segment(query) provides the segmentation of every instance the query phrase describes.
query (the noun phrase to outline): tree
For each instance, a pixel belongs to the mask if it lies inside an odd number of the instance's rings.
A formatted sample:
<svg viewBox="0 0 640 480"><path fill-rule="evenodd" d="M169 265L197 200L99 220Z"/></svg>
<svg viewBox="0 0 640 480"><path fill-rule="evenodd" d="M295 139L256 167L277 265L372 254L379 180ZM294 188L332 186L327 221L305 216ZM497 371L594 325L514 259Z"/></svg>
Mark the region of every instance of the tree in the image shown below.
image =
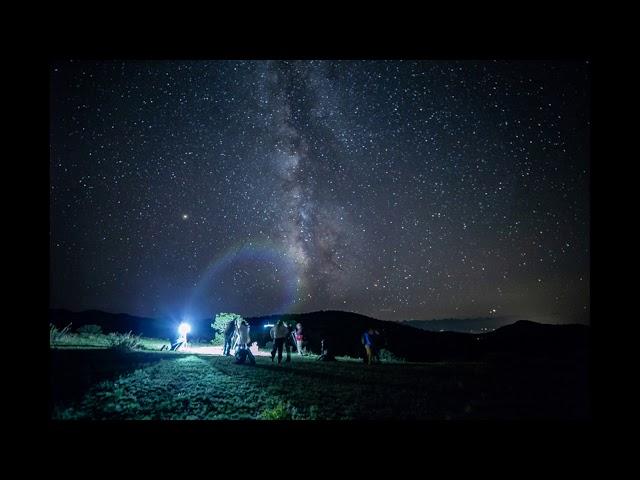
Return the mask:
<svg viewBox="0 0 640 480"><path fill-rule="evenodd" d="M214 321L211 323L211 327L214 331L214 337L211 344L218 346L224 344L224 332L228 323L232 320L236 321L236 326L240 321L244 320L242 316L234 313L219 313L214 317Z"/></svg>

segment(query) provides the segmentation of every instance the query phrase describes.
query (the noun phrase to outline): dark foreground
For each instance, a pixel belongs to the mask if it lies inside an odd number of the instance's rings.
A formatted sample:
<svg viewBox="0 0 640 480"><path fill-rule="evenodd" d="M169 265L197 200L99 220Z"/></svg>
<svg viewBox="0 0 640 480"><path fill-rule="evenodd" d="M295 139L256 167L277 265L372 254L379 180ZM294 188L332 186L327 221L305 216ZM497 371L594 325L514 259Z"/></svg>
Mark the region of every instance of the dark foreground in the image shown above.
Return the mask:
<svg viewBox="0 0 640 480"><path fill-rule="evenodd" d="M121 353L104 350L73 350L51 349L51 418L56 419L183 419L206 420L261 419L316 419L320 420L405 419L436 420L481 419L589 419L587 371L583 362L539 360L532 362L502 360L490 363L393 363L368 366L356 361L318 362L311 358L295 357L290 364L273 365L268 357L258 357L256 366L235 365L230 357L135 352Z"/></svg>

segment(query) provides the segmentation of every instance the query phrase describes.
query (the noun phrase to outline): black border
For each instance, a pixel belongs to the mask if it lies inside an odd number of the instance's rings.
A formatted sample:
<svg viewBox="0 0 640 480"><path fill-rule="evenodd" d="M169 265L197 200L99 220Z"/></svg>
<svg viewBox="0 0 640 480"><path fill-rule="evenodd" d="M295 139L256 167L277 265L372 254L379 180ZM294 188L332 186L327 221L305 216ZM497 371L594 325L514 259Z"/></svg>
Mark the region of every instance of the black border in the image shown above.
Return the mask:
<svg viewBox="0 0 640 480"><path fill-rule="evenodd" d="M129 452L165 446L169 457L158 456L167 464L174 463L174 447L186 444L193 449L216 450L226 444L231 452L236 449L263 450L265 460L276 454L280 445L294 452L298 435L307 459L312 448L325 449L339 456L362 448L374 469L379 460L370 454L378 449L403 455L429 470L429 459L442 455L459 464L467 455L482 466L496 459L528 459L527 464L541 458L574 461L583 466L596 438L596 428L602 426L604 408L596 388L603 376L599 359L605 339L598 303L592 302L590 369L593 420L585 422L526 422L404 423L388 422L339 424L320 422L313 424L220 423L213 426L200 423L138 423L73 424L49 421L45 400L48 396L48 371L42 371L42 365L48 364L48 343L42 331L44 359L34 359L33 371L44 375L30 375L31 382L42 377L44 389L32 398L41 406L33 408L32 420L45 429L47 449L60 453L84 447ZM589 25L578 16L567 24L580 25L580 33L564 29L558 34L549 34L548 24L534 27L535 35L527 37L529 31L520 29L520 21L512 22L507 30L493 31L486 24L462 33L466 25L447 23L435 32L424 33L439 19L431 16L422 20L422 28L408 27L405 32L380 29L372 35L353 31L349 43L339 37L327 42L333 25L313 30L302 28L296 21L279 33L275 25L269 37L242 37L244 30L226 30L220 35L209 35L211 30L180 38L181 33L148 37L142 31L132 43L128 37L98 36L95 43L85 41L91 26L85 24L84 29L64 31L59 35L45 34L47 53L38 58L33 79L38 105L32 112L43 110L42 150L37 149L37 157L49 158L48 135L48 83L50 60L69 57L83 59L118 58L172 59L179 58L315 58L338 59L365 58L466 59L588 59L592 64L592 92L602 92L603 67L588 35ZM44 192L49 192L48 170L42 164L35 175L45 172L34 184L38 186L33 197L47 222L33 232L34 243L38 266L49 268L48 247L40 235L47 236L48 210ZM22 305L36 305L39 319L49 310L47 282L38 282L46 291ZM603 143L594 139L594 133L601 139L604 121L592 122L592 163ZM603 250L594 228L592 208L591 249ZM593 194L593 179L603 173L601 168L591 169L591 190ZM595 94L592 98L592 114L600 108ZM299 41L301 36L312 39L312 47ZM264 466L259 475L270 475L270 466ZM224 20L218 17L214 23L215 28ZM592 270L597 264L592 256ZM364 457L354 453L356 460ZM486 41L477 42L478 36Z"/></svg>

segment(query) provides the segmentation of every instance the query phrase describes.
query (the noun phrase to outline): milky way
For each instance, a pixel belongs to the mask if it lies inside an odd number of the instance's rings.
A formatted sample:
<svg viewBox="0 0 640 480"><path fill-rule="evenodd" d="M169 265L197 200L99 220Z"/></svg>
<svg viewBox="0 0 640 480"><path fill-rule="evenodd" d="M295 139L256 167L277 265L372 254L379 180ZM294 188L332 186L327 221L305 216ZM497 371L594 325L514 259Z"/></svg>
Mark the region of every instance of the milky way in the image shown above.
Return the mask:
<svg viewBox="0 0 640 480"><path fill-rule="evenodd" d="M590 65L586 62L424 61L63 61L51 64L50 99L50 192L51 306L78 310L92 308L156 317L189 315L207 316L223 310L248 315L335 309L354 311L384 319L501 316L552 322L589 322L589 237Z"/></svg>

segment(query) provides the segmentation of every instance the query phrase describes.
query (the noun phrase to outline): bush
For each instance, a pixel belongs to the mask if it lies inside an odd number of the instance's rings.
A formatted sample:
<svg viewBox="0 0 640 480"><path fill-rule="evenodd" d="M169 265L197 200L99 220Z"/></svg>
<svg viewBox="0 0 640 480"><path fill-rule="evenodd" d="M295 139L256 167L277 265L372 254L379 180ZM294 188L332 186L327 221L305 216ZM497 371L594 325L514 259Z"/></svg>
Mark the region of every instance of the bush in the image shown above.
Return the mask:
<svg viewBox="0 0 640 480"><path fill-rule="evenodd" d="M260 418L264 420L302 420L306 418L298 412L297 408L288 402L283 402L281 401L276 404L272 404L272 406L267 408L260 414Z"/></svg>
<svg viewBox="0 0 640 480"><path fill-rule="evenodd" d="M259 416L260 419L267 420L318 420L320 416L318 407L315 405L310 406L306 412L297 408L287 401L286 402L280 401L276 403L272 401L269 407L265 408Z"/></svg>
<svg viewBox="0 0 640 480"><path fill-rule="evenodd" d="M70 328L72 323L70 323L60 331L52 324L50 324L50 345L57 343L63 340L69 333Z"/></svg>
<svg viewBox="0 0 640 480"><path fill-rule="evenodd" d="M141 342L141 336L133 335L131 331L125 334L113 333L109 334L107 338L110 346L109 348L115 350L128 351L140 348Z"/></svg>
<svg viewBox="0 0 640 480"><path fill-rule="evenodd" d="M379 357L381 361L388 362L406 363L406 359L397 356L390 351L386 349L380 349L379 352Z"/></svg>
<svg viewBox="0 0 640 480"><path fill-rule="evenodd" d="M93 335L98 335L102 334L102 327L98 325L90 324L80 326L77 330L78 333Z"/></svg>

